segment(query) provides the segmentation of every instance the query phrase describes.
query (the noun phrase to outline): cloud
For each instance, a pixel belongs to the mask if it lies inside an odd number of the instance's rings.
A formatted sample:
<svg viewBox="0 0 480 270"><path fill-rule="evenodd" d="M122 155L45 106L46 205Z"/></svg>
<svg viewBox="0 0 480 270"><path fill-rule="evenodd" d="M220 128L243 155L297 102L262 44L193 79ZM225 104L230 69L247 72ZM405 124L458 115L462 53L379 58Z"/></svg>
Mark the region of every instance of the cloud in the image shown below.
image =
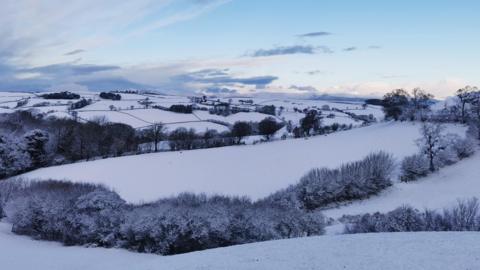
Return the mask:
<svg viewBox="0 0 480 270"><path fill-rule="evenodd" d="M271 49L260 49L248 55L254 57L262 57L277 56L284 55L305 54L314 54L319 52L326 53L334 53L329 47L323 46L319 46L315 47L310 45L295 45L293 46L282 46Z"/></svg>
<svg viewBox="0 0 480 270"><path fill-rule="evenodd" d="M313 37L319 37L331 35L333 34L329 32L319 31L321 32L312 32L299 35L297 36L302 37L304 37L308 38Z"/></svg>
<svg viewBox="0 0 480 270"><path fill-rule="evenodd" d="M383 47L376 45L371 45L367 48L370 49L380 49Z"/></svg>
<svg viewBox="0 0 480 270"><path fill-rule="evenodd" d="M91 90L104 91L108 91L126 89L140 89L142 90L151 89L154 87L133 82L124 78L117 77L112 77L110 78L104 78L87 80L76 82L80 85L86 86Z"/></svg>
<svg viewBox="0 0 480 270"><path fill-rule="evenodd" d="M351 46L353 47L348 47L343 49L343 51L348 52L354 51L358 49L359 48L355 47Z"/></svg>
<svg viewBox="0 0 480 270"><path fill-rule="evenodd" d="M306 74L308 75L312 75L310 76L321 74L325 74L325 71L319 70L310 70L312 71L307 71Z"/></svg>
<svg viewBox="0 0 480 270"><path fill-rule="evenodd" d="M64 56L70 56L79 54L85 52L85 50L81 49L77 49L72 51L71 51L64 54Z"/></svg>
<svg viewBox="0 0 480 270"><path fill-rule="evenodd" d="M237 90L225 87L218 87L212 86L214 87L209 87L204 90L206 93L215 94L237 94L238 92Z"/></svg>
<svg viewBox="0 0 480 270"><path fill-rule="evenodd" d="M238 77L230 75L223 70L207 69L176 76L176 79L185 82L193 82L210 84L221 85L227 85L236 84L253 86L261 87L269 84L278 79L278 77L274 76L262 76L242 77Z"/></svg>
<svg viewBox="0 0 480 270"><path fill-rule="evenodd" d="M301 86L293 85L288 88L291 90L296 90L302 92L320 92L315 87L311 86Z"/></svg>
<svg viewBox="0 0 480 270"><path fill-rule="evenodd" d="M31 68L23 69L19 70L20 72L29 73L38 73L48 75L52 75L57 77L60 76L76 76L87 75L98 72L116 70L120 69L120 66L106 65L102 65L80 64L82 65L71 63L64 63L60 64L56 64L50 65Z"/></svg>

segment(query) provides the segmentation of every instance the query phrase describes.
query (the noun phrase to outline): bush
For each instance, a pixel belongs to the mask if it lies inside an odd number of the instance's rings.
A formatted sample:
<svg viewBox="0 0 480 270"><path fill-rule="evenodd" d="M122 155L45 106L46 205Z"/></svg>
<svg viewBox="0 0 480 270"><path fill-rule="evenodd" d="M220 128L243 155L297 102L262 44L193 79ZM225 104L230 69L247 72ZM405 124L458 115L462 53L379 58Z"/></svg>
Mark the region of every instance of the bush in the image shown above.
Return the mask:
<svg viewBox="0 0 480 270"><path fill-rule="evenodd" d="M378 193L392 184L390 179L394 166L393 158L390 155L383 152L378 152L367 156L363 160L346 164L337 169L330 169L326 168L314 169L301 178L300 183L273 194L264 200L280 205L299 206L303 209L312 210L326 206L331 203L336 203L365 198Z"/></svg>
<svg viewBox="0 0 480 270"><path fill-rule="evenodd" d="M400 180L406 182L413 181L421 177L425 177L430 173L429 166L429 162L425 156L420 154L416 154L411 156L405 157L401 164L401 173Z"/></svg>
<svg viewBox="0 0 480 270"><path fill-rule="evenodd" d="M475 153L476 145L477 144L475 140L469 137L468 137L464 139L458 139L453 141L452 146L453 149L456 153L459 159L463 159L471 156Z"/></svg>
<svg viewBox="0 0 480 270"><path fill-rule="evenodd" d="M480 212L478 199L474 198L469 200L459 200L456 206L446 209L442 212L438 212L431 210L426 210L421 212L408 206L403 206L385 214L378 213L372 214L366 214L352 218L350 217L351 223L346 226L345 233L360 233L383 232L397 232L420 231L480 231Z"/></svg>
<svg viewBox="0 0 480 270"><path fill-rule="evenodd" d="M96 185L86 184L75 184L67 182L55 181L48 181L44 182L35 182L30 184L16 192L15 196L6 205L6 214L8 218L13 224L12 231L18 234L29 235L35 238L41 239L63 241L68 238L67 231L68 227L65 222L67 213L72 212L75 201L81 196L97 189L106 189Z"/></svg>
<svg viewBox="0 0 480 270"><path fill-rule="evenodd" d="M435 167L440 168L452 165L458 162L460 159L456 150L450 144L449 146L445 146L445 148L443 151L439 152L438 156L435 160Z"/></svg>

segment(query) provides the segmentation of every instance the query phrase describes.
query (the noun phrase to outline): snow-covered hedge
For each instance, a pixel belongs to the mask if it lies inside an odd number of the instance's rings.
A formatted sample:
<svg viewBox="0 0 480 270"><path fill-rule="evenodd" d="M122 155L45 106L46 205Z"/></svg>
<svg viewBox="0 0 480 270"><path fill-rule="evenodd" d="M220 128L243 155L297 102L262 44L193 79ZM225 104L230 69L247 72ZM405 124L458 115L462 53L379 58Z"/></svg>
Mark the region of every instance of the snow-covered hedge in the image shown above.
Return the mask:
<svg viewBox="0 0 480 270"><path fill-rule="evenodd" d="M424 155L418 154L413 154L415 155L405 157L401 164L401 174L400 179L405 182L416 180L416 179L427 176L430 172L428 159Z"/></svg>
<svg viewBox="0 0 480 270"><path fill-rule="evenodd" d="M379 213L369 214L365 214L358 217L348 218L353 221L346 226L345 233L360 233L383 232L397 232L420 231L480 231L480 206L477 198L459 201L457 205L449 209L446 209L442 212L431 210L420 211L408 206L403 206L385 214Z"/></svg>
<svg viewBox="0 0 480 270"><path fill-rule="evenodd" d="M219 196L210 197L203 195L185 194L147 204L137 205L127 204L113 191L98 185L53 181L27 183L19 181L8 180L16 186L5 204L7 218L13 224L12 231L18 234L28 235L38 239L59 241L69 245L90 245L108 247L120 247L136 251L168 255L224 246L269 240L323 234L324 219L321 214L308 213L296 208L281 207L263 202L252 202L248 199Z"/></svg>
<svg viewBox="0 0 480 270"><path fill-rule="evenodd" d="M299 183L279 192L273 194L265 200L273 203L310 210L320 208L332 203L336 203L365 198L378 193L391 185L391 174L394 168L394 162L392 156L384 152L377 152L369 155L362 160L345 164L337 169L331 169L325 168L313 169L300 179Z"/></svg>

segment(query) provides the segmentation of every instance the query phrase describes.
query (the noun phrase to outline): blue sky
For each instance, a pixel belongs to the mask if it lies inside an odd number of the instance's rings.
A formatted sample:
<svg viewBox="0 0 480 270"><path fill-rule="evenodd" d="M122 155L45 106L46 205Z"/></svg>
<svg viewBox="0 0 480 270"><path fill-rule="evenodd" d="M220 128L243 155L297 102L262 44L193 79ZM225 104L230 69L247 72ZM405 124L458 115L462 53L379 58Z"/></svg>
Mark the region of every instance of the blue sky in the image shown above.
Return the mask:
<svg viewBox="0 0 480 270"><path fill-rule="evenodd" d="M4 0L0 14L0 77L0 90L34 90L79 89L106 90L118 88L149 88L165 92L189 94L196 92L253 94L258 93L339 93L355 95L380 95L394 88L422 87L440 97L445 97L464 85L479 85L478 66L480 58L480 19L477 13L480 8L479 1L341 1L300 0L296 1L250 0L142 0L132 1L96 0L70 1Z"/></svg>

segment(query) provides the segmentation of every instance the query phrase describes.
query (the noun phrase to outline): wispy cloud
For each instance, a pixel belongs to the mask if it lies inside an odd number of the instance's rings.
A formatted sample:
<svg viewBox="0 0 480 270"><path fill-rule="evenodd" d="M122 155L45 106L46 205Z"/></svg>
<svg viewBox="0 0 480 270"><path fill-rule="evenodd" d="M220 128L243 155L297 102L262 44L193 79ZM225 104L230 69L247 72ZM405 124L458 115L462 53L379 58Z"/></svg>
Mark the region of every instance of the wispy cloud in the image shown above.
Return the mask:
<svg viewBox="0 0 480 270"><path fill-rule="evenodd" d="M315 37L320 37L325 36L332 35L332 33L323 31L318 31L320 32L312 32L299 35L297 36L306 38Z"/></svg>
<svg viewBox="0 0 480 270"><path fill-rule="evenodd" d="M306 74L308 75L312 75L310 76L321 74L325 74L325 71L319 70L310 70L312 71L307 71Z"/></svg>
<svg viewBox="0 0 480 270"><path fill-rule="evenodd" d="M60 64L56 64L25 69L21 69L18 71L23 72L38 73L46 75L63 76L67 75L72 76L76 76L87 75L103 71L108 71L120 69L120 66L106 65L93 65L83 64L65 63Z"/></svg>
<svg viewBox="0 0 480 270"><path fill-rule="evenodd" d="M357 47L351 46L353 47L348 47L343 49L343 51L348 52L354 51L358 49Z"/></svg>
<svg viewBox="0 0 480 270"><path fill-rule="evenodd" d="M71 51L64 54L66 56L70 56L80 54L85 52L85 50L81 49L77 49L72 51Z"/></svg>
<svg viewBox="0 0 480 270"><path fill-rule="evenodd" d="M264 57L284 55L303 54L314 54L319 52L326 53L334 53L329 47L323 46L317 46L317 47L309 45L295 45L293 46L281 46L270 49L260 49L249 54L248 55L252 57Z"/></svg>
<svg viewBox="0 0 480 270"><path fill-rule="evenodd" d="M87 50L91 51L99 47L117 43L130 37L145 34L176 23L193 19L230 1L228 0L143 0L127 1L105 0L99 1L93 0L71 1L66 2L61 0L37 1L33 5L31 0L20 0L12 1L2 1L2 6L0 10L0 58L8 57L8 61L17 65L45 65L61 62L63 56L76 55ZM59 55L58 51L67 53Z"/></svg>
<svg viewBox="0 0 480 270"><path fill-rule="evenodd" d="M291 85L289 88L289 89L298 91L303 92L319 92L318 89L312 86L303 86Z"/></svg>

